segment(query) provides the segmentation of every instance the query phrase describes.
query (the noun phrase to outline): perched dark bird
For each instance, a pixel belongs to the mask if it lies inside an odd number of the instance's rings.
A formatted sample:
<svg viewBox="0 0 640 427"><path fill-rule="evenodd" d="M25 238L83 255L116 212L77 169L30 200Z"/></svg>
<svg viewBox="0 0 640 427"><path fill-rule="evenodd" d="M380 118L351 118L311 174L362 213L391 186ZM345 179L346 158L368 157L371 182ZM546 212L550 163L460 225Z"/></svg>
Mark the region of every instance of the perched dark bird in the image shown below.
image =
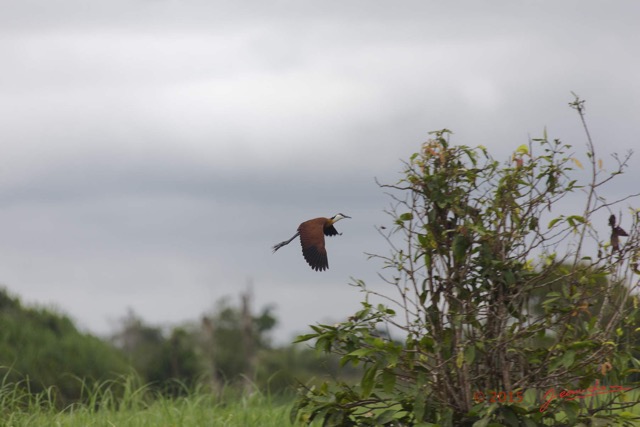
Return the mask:
<svg viewBox="0 0 640 427"><path fill-rule="evenodd" d="M340 235L333 225L339 220L351 217L339 213L331 218L320 217L306 221L300 224L295 235L290 239L282 242L273 246L273 252L288 244L299 236L302 248L302 252L305 259L312 269L318 271L322 271L328 269L328 261L324 236L331 236Z"/></svg>
<svg viewBox="0 0 640 427"><path fill-rule="evenodd" d="M620 251L619 242L619 238L620 236L624 237L628 236L627 232L620 227L616 225L616 218L614 214L609 217L609 224L612 230L610 240L610 242L613 252Z"/></svg>

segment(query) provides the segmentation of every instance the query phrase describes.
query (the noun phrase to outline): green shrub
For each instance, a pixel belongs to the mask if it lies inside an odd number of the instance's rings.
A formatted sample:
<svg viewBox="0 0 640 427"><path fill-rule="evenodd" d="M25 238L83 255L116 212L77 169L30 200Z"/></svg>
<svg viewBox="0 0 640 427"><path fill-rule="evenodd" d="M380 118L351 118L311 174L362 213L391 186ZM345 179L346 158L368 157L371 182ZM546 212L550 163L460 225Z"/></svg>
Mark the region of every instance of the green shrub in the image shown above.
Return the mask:
<svg viewBox="0 0 640 427"><path fill-rule="evenodd" d="M406 162L402 178L395 184L381 186L393 197L390 213L393 226L379 230L391 247L390 255L371 255L383 261L388 291L371 290L361 280L355 283L367 295L360 311L338 325L318 325L297 341L313 341L319 350L340 355L343 364L356 364L365 367L357 384L332 380L316 387L302 388L292 417L301 421L323 420L325 426L507 426L629 424L638 416L629 411L638 402L615 390L616 386L632 387L638 368L639 298L631 292L637 286L640 239L637 214L633 209L627 235L618 229L620 218L613 213L615 202L608 202L601 193L602 186L624 171L630 156L614 158L614 166L607 173L587 132L587 181L573 179L573 167L585 168L568 145L544 136L518 148L505 165L492 159L484 147L453 146L449 141L449 130L438 131ZM541 410L552 388L559 397L562 390L586 389L592 386L604 386L608 397L594 400L557 397ZM584 124L583 102L577 99L570 105L577 109ZM613 214L608 224L605 216L598 222L600 211Z"/></svg>
<svg viewBox="0 0 640 427"><path fill-rule="evenodd" d="M130 371L130 367L121 353L107 343L92 335L79 332L68 317L45 308L23 307L18 299L11 297L5 289L0 289L0 370L6 382L18 384L33 393L39 393L53 386L57 397L61 404L80 398L82 391L82 382L77 379L101 381L119 376Z"/></svg>

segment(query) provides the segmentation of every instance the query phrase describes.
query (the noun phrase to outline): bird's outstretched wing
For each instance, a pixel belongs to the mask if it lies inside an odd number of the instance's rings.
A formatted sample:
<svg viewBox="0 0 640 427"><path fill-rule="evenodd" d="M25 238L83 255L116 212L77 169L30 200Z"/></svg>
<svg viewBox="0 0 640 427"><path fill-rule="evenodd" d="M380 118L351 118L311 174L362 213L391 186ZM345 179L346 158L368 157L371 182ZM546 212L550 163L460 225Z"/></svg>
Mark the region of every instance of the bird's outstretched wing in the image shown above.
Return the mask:
<svg viewBox="0 0 640 427"><path fill-rule="evenodd" d="M323 228L323 221L311 220L301 224L298 230L300 234L300 239L303 255L308 264L316 271L322 271L328 269L328 259L325 247Z"/></svg>
<svg viewBox="0 0 640 427"><path fill-rule="evenodd" d="M324 234L327 236L333 236L341 234L341 233L338 232L332 224L331 226L324 228Z"/></svg>

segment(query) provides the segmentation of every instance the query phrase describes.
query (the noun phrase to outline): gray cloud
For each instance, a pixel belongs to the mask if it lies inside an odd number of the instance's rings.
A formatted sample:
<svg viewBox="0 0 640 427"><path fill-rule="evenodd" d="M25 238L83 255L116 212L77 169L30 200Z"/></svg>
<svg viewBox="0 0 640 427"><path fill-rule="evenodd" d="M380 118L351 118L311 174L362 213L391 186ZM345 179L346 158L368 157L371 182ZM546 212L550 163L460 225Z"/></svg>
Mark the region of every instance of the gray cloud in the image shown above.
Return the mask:
<svg viewBox="0 0 640 427"><path fill-rule="evenodd" d="M30 301L58 305L94 331L107 332L113 320L131 307L152 321L165 322L195 318L222 295L235 294L252 279L258 303L278 302L282 339L316 321L344 316L357 306L359 295L346 285L352 276L377 283L379 267L362 253L387 251L372 226L389 221L382 212L389 202L373 180L395 181L402 163L434 129L453 129L453 143L486 146L499 159L547 127L550 135L583 148L584 137L577 115L567 107L572 89L586 99L589 124L605 161L610 151L622 152L637 145L640 90L636 82L640 64L636 51L640 41L636 20L640 6L630 2L604 6L597 2L571 1L558 4L497 2L490 5L470 1L454 5L408 2L392 7L383 2L247 3L212 1L172 2L168 1L48 2L35 0L6 4L0 19L0 138L3 150L0 184L1 281ZM319 275L307 267L296 244L271 255L270 246L290 236L303 219L342 212L355 217L338 225L345 235L329 240L331 270ZM634 191L639 169L635 167L616 189Z"/></svg>

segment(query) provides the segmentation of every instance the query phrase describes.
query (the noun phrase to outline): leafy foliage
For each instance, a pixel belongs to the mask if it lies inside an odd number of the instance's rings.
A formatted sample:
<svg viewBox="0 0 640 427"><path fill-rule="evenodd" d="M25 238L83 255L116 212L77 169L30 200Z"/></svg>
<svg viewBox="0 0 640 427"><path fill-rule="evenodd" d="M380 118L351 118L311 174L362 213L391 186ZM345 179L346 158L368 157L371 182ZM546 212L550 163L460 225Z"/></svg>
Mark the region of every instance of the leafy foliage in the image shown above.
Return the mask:
<svg viewBox="0 0 640 427"><path fill-rule="evenodd" d="M10 391L9 396L19 396L18 401L32 403L46 397L47 404L54 402L55 410L72 403L85 402L106 392L115 405L122 400L134 379L153 395L157 394L167 398L181 398L197 388L221 395L233 390L239 396L243 391L252 394L260 391L291 396L298 381L320 381L313 378L350 375L354 377L360 372L356 369L339 372L337 357L324 357L302 346L272 347L268 334L277 321L269 306L257 313L251 313L246 293L242 295L243 304L236 306L227 298L220 300L214 310L200 320L166 328L148 324L131 310L121 321L119 329L109 342L88 334L79 333L71 319L50 309L24 306L5 290L0 290L0 393Z"/></svg>
<svg viewBox="0 0 640 427"><path fill-rule="evenodd" d="M77 378L85 378L87 382L107 380L129 372L129 366L122 354L107 343L91 335L80 333L69 318L48 309L23 307L19 300L9 295L6 290L0 289L0 365L5 382L14 382L36 394L54 385L59 405L79 398L82 393L82 385Z"/></svg>
<svg viewBox="0 0 640 427"><path fill-rule="evenodd" d="M549 389L585 389L594 384L631 385L638 377L638 297L631 292L638 286L639 237L636 211L632 211L631 233L612 233L610 241L599 237L607 222L596 222L599 211L610 211L619 201L609 202L600 194L602 186L624 171L631 154L617 160L615 171L607 173L597 155L584 121L584 103L576 97L571 106L577 110L586 130L589 177L584 183L573 178L573 167L585 168L571 152L571 146L544 136L518 147L505 165L493 159L484 147L455 146L449 143L450 130L437 131L405 165L402 179L394 185L382 185L394 202L388 212L395 226L389 231L379 230L391 247L390 255L371 255L383 261L390 292L371 291L362 280L354 282L366 295L362 310L338 325L314 325L313 332L299 337L298 341L315 341L315 348L340 355L342 363L364 365L360 382L354 385L336 381L302 389L292 416L305 423L320 418L326 426L470 425L569 425L616 419L620 426L634 417L621 410L635 405L617 393L596 402L555 398L543 412L539 409ZM402 337L402 341L392 340L390 331Z"/></svg>
<svg viewBox="0 0 640 427"><path fill-rule="evenodd" d="M293 394L297 381L314 381L315 377L338 375L338 362L336 357L325 357L301 346L273 347L268 334L277 322L271 308L267 307L254 314L250 308L248 293L242 293L240 305L236 305L228 298L220 299L213 310L202 317L201 322L191 322L164 330L159 327L147 324L132 311L123 319L119 330L111 340L126 356L143 382L151 389L167 396L181 396L193 387L203 386L217 394L231 388L245 391L251 394L258 390L278 394ZM355 376L358 371L353 369L339 374Z"/></svg>
<svg viewBox="0 0 640 427"><path fill-rule="evenodd" d="M165 336L161 328L145 324L143 320L130 311L126 317L121 321L121 329L111 341L121 350L143 382L147 383L155 389L161 390L168 395L178 395L184 392L184 386L194 386L201 371L199 361L196 351L195 343L191 333L184 328L178 327L172 329L169 336Z"/></svg>
<svg viewBox="0 0 640 427"><path fill-rule="evenodd" d="M236 307L230 304L228 300L222 299L213 312L203 317L200 324L192 323L172 328L166 332L161 328L146 324L131 311L123 320L121 328L113 337L113 341L125 354L144 381L168 394L179 394L185 391L179 384L191 387L202 382L210 384L213 389L219 389L228 384L247 382L253 387L259 352L269 348L267 333L276 323L268 308L258 315L253 315L247 307Z"/></svg>

